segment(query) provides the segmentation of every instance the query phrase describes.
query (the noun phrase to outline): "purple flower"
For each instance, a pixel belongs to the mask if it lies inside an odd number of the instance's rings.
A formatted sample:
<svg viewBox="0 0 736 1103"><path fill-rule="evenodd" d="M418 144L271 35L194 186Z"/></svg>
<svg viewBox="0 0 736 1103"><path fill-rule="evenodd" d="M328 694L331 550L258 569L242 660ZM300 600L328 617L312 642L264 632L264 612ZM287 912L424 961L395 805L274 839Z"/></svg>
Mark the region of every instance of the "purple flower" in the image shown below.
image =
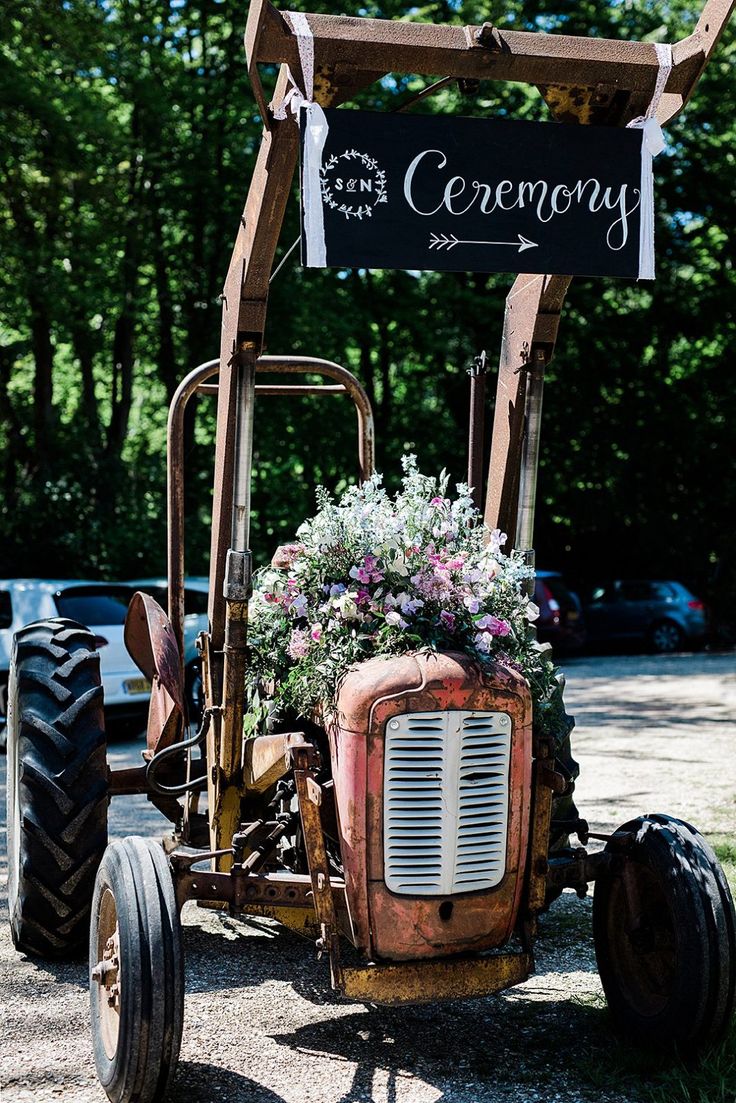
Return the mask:
<svg viewBox="0 0 736 1103"><path fill-rule="evenodd" d="M445 630L451 633L454 631L456 618L454 614L444 609L440 612L439 619L440 623Z"/></svg>
<svg viewBox="0 0 736 1103"><path fill-rule="evenodd" d="M424 601L419 598L410 598L406 593L399 596L401 612L405 615L414 615L418 610L424 606Z"/></svg>
<svg viewBox="0 0 736 1103"><path fill-rule="evenodd" d="M293 616L297 617L305 615L308 604L308 600L304 594L296 594L288 604L289 611Z"/></svg>

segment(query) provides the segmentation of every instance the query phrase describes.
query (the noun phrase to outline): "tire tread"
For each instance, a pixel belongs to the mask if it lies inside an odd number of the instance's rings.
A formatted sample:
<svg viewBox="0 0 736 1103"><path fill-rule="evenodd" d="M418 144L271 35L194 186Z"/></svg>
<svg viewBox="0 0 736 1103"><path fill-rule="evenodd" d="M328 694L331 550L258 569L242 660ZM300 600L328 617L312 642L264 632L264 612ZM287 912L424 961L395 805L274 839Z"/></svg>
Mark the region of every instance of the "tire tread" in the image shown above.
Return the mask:
<svg viewBox="0 0 736 1103"><path fill-rule="evenodd" d="M14 643L15 691L9 714L8 739L12 740L18 790L18 849L17 892L11 902L11 924L16 948L41 957L62 958L73 956L86 946L89 913L96 871L107 843L108 787L101 678L93 634L75 622L59 618L36 622L18 631Z"/></svg>
<svg viewBox="0 0 736 1103"><path fill-rule="evenodd" d="M618 831L633 833L633 841L623 848L607 845L613 861L597 880L593 904L594 939L599 971L611 1012L618 1027L632 1038L664 1048L676 1047L696 1051L722 1037L732 1017L736 995L736 912L726 880L713 849L692 825L668 815L654 813L626 823ZM625 860L644 863L668 887L681 957L668 1006L661 1013L647 1017L631 1007L618 985L607 934L612 883Z"/></svg>

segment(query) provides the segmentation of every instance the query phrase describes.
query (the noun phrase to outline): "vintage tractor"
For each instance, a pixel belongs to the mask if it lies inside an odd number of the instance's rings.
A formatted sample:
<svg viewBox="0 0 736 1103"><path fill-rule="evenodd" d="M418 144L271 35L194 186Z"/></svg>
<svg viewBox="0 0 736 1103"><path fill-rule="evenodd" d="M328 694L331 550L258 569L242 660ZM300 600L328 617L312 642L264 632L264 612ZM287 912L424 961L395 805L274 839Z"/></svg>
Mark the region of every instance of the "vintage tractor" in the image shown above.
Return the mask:
<svg viewBox="0 0 736 1103"><path fill-rule="evenodd" d="M249 523L254 410L262 394L315 393L318 384L257 383L258 373L322 375L354 401L358 413L360 478L373 470L373 419L366 393L352 373L323 359L262 355L270 275L299 149L299 130L292 113L277 119L263 92L258 64L281 65L273 102L280 104L302 66L294 21L312 41L315 101L335 107L388 72L442 75L443 80L524 80L536 86L560 123L623 126L650 104L661 68L654 45L467 27L279 13L265 0L252 0L246 32L247 63L265 132L224 288L221 354L186 376L171 405L168 446L168 614L142 593L131 604L126 629L129 651L153 685L143 766L110 770L106 763L102 692L93 633L71 621L53 620L27 626L16 637L9 692L9 892L13 937L19 950L44 957L71 956L89 940L92 1032L100 1082L115 1103L143 1103L163 1096L178 1060L184 1001L180 908L187 901L275 919L312 937L329 962L333 989L351 1000L392 1004L484 996L523 981L533 972L536 917L566 886L583 893L595 881L593 920L599 970L614 1023L638 1041L694 1050L724 1033L733 1010L736 981L736 923L729 888L712 850L694 828L665 814L642 815L608 836L592 834L570 800L574 771L566 745L534 730L529 689L521 674L499 663L482 670L463 653L414 653L360 663L342 680L336 709L315 720L243 739L251 562ZM543 381L570 277L519 275L507 302L485 509L487 524L505 529L513 547L531 553ZM183 669L183 418L193 394L218 395L208 632L200 637L205 704L201 726L192 735L186 714ZM685 105L733 7L732 0L708 0L693 35L677 44L658 109L662 122ZM108 799L142 792L172 823L163 844L134 836L107 845ZM482 487L483 374L472 380L469 485ZM343 939L357 949L344 964ZM606 844L588 852L589 837Z"/></svg>

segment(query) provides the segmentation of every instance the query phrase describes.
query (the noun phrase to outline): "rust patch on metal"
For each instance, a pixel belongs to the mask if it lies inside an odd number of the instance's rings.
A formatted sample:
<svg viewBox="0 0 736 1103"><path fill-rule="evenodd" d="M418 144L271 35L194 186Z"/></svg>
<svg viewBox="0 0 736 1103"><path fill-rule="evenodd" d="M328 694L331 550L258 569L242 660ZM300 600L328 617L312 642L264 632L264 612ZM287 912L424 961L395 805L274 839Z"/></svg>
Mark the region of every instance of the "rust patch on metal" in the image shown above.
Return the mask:
<svg viewBox="0 0 736 1103"><path fill-rule="evenodd" d="M130 655L152 684L147 731L147 747L149 754L174 742L181 734L185 717L184 694L184 681L178 644L174 631L167 615L150 595L137 592L131 600L125 622L124 639Z"/></svg>

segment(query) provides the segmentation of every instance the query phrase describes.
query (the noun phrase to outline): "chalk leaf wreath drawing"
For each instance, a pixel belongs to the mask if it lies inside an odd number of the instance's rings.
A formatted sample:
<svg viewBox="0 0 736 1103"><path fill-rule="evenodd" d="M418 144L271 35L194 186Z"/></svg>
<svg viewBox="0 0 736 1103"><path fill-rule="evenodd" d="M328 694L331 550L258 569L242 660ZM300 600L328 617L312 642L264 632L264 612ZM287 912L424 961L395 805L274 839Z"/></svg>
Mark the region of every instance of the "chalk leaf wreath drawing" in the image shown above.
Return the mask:
<svg viewBox="0 0 736 1103"><path fill-rule="evenodd" d="M457 484L455 496L448 494L448 476L426 477L419 472L413 455L403 460L404 475L400 491L392 498L377 474L360 487L350 487L336 503L323 487L317 490L318 512L298 529L296 542L279 549L273 565L257 572L251 610L248 735L262 726L266 710L309 718L322 707L333 705L341 678L353 664L372 657L421 650L453 650L467 653L485 667L496 661L520 671L531 686L536 722L544 723L545 712L556 713L557 677L546 647L538 645L532 624L539 612L526 593L533 571L518 553L503 554L504 534L485 529L466 484Z"/></svg>
<svg viewBox="0 0 736 1103"><path fill-rule="evenodd" d="M332 154L323 165L320 171L320 183L323 202L328 207L341 213L346 219L372 217L374 206L388 201L385 171L380 169L376 160L367 154L351 149L338 155Z"/></svg>

